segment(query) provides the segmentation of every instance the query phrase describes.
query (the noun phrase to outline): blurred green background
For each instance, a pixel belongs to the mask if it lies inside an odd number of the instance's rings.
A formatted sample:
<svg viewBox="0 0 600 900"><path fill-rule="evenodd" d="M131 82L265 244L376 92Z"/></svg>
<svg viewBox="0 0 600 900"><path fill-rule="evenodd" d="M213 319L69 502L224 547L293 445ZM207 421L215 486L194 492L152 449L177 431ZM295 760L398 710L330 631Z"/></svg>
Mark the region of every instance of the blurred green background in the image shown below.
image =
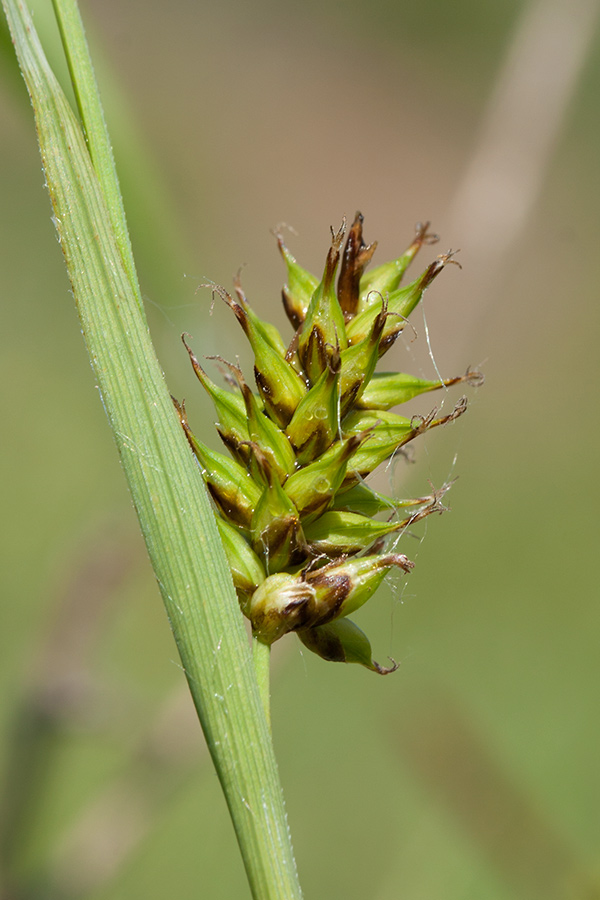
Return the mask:
<svg viewBox="0 0 600 900"><path fill-rule="evenodd" d="M379 263L405 249L416 221L430 219L442 243L422 251L416 269L447 248L461 248L462 271L448 266L413 317L418 338L395 346L393 366L430 378L459 374L470 364L484 368L486 387L469 393L470 411L457 424L417 441L415 465L401 464L379 477L378 486L408 496L460 475L447 500L452 509L401 547L417 564L409 580L384 587L358 617L382 663L389 654L402 664L388 679L311 657L290 637L274 653L273 696L274 734L300 875L307 898L439 900L589 900L600 895L600 615L597 573L598 352L600 67L597 2L547 0L477 4L466 0L273 3L87 0L82 6L114 143L151 329L173 394L186 397L192 427L206 439L214 416L194 378L178 335L190 331L197 354L219 353L232 361L245 345L233 319L197 286L210 279L228 286L240 265L247 295L259 313L286 328L279 298L284 272L270 229L283 220L296 229L287 242L302 264L319 273L328 247L329 226L362 209L367 240L379 239ZM2 306L2 598L0 717L4 804L0 838L5 900L159 897L248 897L231 825L198 730L83 346L44 187L29 104L4 30L0 102ZM37 0L34 17L51 58L64 76L49 0Z"/></svg>

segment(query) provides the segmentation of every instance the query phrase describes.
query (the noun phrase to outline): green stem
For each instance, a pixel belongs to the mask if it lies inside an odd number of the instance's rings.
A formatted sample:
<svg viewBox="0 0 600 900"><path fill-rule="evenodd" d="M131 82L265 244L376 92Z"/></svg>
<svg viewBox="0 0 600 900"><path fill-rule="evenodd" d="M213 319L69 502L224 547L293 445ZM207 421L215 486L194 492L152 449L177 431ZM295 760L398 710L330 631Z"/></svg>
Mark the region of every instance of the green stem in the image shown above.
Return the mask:
<svg viewBox="0 0 600 900"><path fill-rule="evenodd" d="M268 725L271 726L270 703L270 661L271 645L263 642L253 636L252 642L254 671L255 673L264 710Z"/></svg>

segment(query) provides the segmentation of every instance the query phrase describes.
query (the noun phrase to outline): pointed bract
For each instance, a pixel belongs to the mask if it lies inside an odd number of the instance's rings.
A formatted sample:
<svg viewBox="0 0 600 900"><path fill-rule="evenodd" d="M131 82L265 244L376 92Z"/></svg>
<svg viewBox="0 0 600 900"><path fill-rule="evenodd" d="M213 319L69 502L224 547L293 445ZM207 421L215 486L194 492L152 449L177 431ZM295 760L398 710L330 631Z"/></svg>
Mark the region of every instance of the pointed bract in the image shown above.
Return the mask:
<svg viewBox="0 0 600 900"><path fill-rule="evenodd" d="M340 415L344 416L349 408L357 403L374 372L380 353L380 343L388 316L387 307L384 301L381 309L372 321L370 331L363 339L344 350L341 356L341 371L339 387L340 401Z"/></svg>
<svg viewBox="0 0 600 900"><path fill-rule="evenodd" d="M265 329L258 326L256 319L248 314L248 308L238 303L222 288L214 288L233 311L247 336L255 356L255 379L266 409L275 422L283 427L289 422L298 404L306 392L306 385L290 363L285 358L285 349L276 348L266 334Z"/></svg>
<svg viewBox="0 0 600 900"><path fill-rule="evenodd" d="M370 517L346 511L334 510L327 511L314 522L305 527L305 536L308 546L315 555L323 554L331 558L343 555L349 556L369 549L374 545L383 546L383 539L393 534L399 534L422 519L434 513L440 513L445 511L438 494L434 494L429 503L402 520L380 521Z"/></svg>
<svg viewBox="0 0 600 900"><path fill-rule="evenodd" d="M472 386L480 386L483 382L483 377L479 371L468 369L464 375L443 380L427 380L403 373L375 373L356 402L357 407L365 409L376 409L387 410L406 402L421 394L464 382Z"/></svg>
<svg viewBox="0 0 600 900"><path fill-rule="evenodd" d="M334 603L337 615L342 616L349 615L367 602L373 594L387 573L394 567L408 574L415 565L403 554L390 553L383 555L379 554L360 557L345 562L337 566L327 566L313 574L312 583L317 588L317 598L323 602ZM340 592L338 582L339 578L348 579L348 590L340 601L339 596Z"/></svg>
<svg viewBox="0 0 600 900"><path fill-rule="evenodd" d="M256 395L252 392L247 384L239 367L226 363L239 385L245 407L249 440L261 450L269 460L281 483L294 471L296 460L294 451L289 440L286 435L269 417L265 415Z"/></svg>
<svg viewBox="0 0 600 900"><path fill-rule="evenodd" d="M337 290L337 295L345 320L352 318L358 311L361 277L365 268L370 261L378 244L366 245L363 240L362 228L363 224L363 215L358 211L349 232L343 254Z"/></svg>
<svg viewBox="0 0 600 900"><path fill-rule="evenodd" d="M323 554L331 558L343 555L352 555L367 549L378 540L405 527L402 522L384 522L351 512L328 510L314 522L306 526L305 535L308 545L315 554Z"/></svg>
<svg viewBox="0 0 600 900"><path fill-rule="evenodd" d="M209 378L185 339L186 335L182 335L182 341L189 355L195 374L213 401L219 420L217 429L223 441L229 450L237 456L242 456L240 461L244 462L247 458L247 452L239 452L240 445L249 440L245 404L241 396L219 387Z"/></svg>
<svg viewBox="0 0 600 900"><path fill-rule="evenodd" d="M415 281L403 288L398 289L384 296L380 294L375 296L374 300L348 324L347 329L348 341L351 346L364 339L369 332L374 318L381 310L385 302L387 303L388 319L379 346L379 352L382 356L395 341L406 325L408 317L418 304L427 288L447 264L452 261L453 252L438 257Z"/></svg>
<svg viewBox="0 0 600 900"><path fill-rule="evenodd" d="M344 222L338 232L332 234L332 242L327 258L323 278L314 293L299 333L298 354L303 367L311 383L315 383L328 364L327 345L344 350L347 344L344 316L336 295L334 280L339 258L345 227Z"/></svg>
<svg viewBox="0 0 600 900"><path fill-rule="evenodd" d="M371 489L365 482L360 481L349 489L337 494L329 510L353 512L370 518L380 513L386 513L390 514L397 510L420 507L428 507L435 503L438 503L451 486L452 482L446 484L426 496L417 498L399 499L388 497Z"/></svg>
<svg viewBox="0 0 600 900"><path fill-rule="evenodd" d="M344 510L358 513L367 516L374 516L379 513L384 512L392 513L397 507L406 502L396 500L375 491L365 482L359 482L351 488L336 495L330 509Z"/></svg>
<svg viewBox="0 0 600 900"><path fill-rule="evenodd" d="M389 674L397 669L398 665L393 661L390 667L382 667L373 659L370 642L362 630L347 618L342 618L321 626L305 629L300 629L296 633L305 646L320 657L328 661L360 664L370 670L382 675Z"/></svg>
<svg viewBox="0 0 600 900"><path fill-rule="evenodd" d="M251 547L240 531L217 515L216 519L219 532L232 574L233 582L243 609L246 607L255 590L266 579L266 572L260 559Z"/></svg>
<svg viewBox="0 0 600 900"><path fill-rule="evenodd" d="M332 443L339 429L340 409L338 386L341 366L340 353L334 348L327 347L328 357L328 365L314 385L301 400L286 430L287 435L295 449L297 462L303 466L322 454Z"/></svg>
<svg viewBox="0 0 600 900"><path fill-rule="evenodd" d="M311 522L327 508L344 481L348 464L368 436L367 432L349 436L345 441L337 442L316 461L294 473L285 484L284 489L295 505L304 522Z"/></svg>
<svg viewBox="0 0 600 900"><path fill-rule="evenodd" d="M428 233L430 222L416 224L415 236L413 241L404 253L398 258L375 268L361 277L360 282L360 293L359 302L356 312L360 312L372 301L374 296L378 294L383 296L398 289L404 274L421 247L425 244L432 244L438 241L438 235Z"/></svg>
<svg viewBox="0 0 600 900"><path fill-rule="evenodd" d="M254 312L248 302L241 285L240 273L238 272L234 279L234 288L238 301L252 325L253 329L276 350L279 355L284 356L286 351L285 344L278 329L271 323L260 319Z"/></svg>
<svg viewBox="0 0 600 900"><path fill-rule="evenodd" d="M255 507L262 491L244 467L234 460L211 449L195 437L188 424L184 405L179 403L173 398L183 428L189 443L199 463L206 485L215 503L226 519L242 528L249 529Z"/></svg>
<svg viewBox="0 0 600 900"><path fill-rule="evenodd" d="M301 267L286 246L279 231L275 231L279 249L286 263L287 269L287 281L282 290L283 303L287 316L295 330L301 326L305 319L311 299L319 284L318 279L309 272Z"/></svg>
<svg viewBox="0 0 600 900"><path fill-rule="evenodd" d="M251 445L253 453L262 471L264 482L264 487L255 508L251 523L251 536L253 549L264 558L266 571L277 572L290 564L299 551L303 549L305 544L298 510L283 489L267 458L256 445Z"/></svg>
<svg viewBox="0 0 600 900"><path fill-rule="evenodd" d="M386 411L367 411L354 413L344 429L351 433L365 427L370 428L372 436L368 442L357 451L348 467L344 484L352 484L369 474L379 465L390 458L405 445L427 431L454 421L467 410L467 397L462 397L450 414L435 419L436 409L427 416L415 416L409 420Z"/></svg>

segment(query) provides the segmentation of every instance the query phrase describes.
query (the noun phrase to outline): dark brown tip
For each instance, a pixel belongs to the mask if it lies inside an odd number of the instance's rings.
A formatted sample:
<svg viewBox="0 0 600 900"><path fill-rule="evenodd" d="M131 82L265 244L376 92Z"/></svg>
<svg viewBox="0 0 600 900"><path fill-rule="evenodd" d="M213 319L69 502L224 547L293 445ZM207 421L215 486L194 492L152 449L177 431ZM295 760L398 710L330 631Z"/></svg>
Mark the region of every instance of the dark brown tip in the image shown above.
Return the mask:
<svg viewBox="0 0 600 900"><path fill-rule="evenodd" d="M435 513L441 514L448 511L448 507L444 506L442 502L442 498L445 492L449 489L450 485L447 485L432 494L430 501L427 505L411 514L411 515L398 524L398 531L403 530L408 528L425 518Z"/></svg>
<svg viewBox="0 0 600 900"><path fill-rule="evenodd" d="M246 383L241 369L238 365L231 363L221 356L217 354L206 357L207 359L221 363L229 372L233 374L235 380L240 388Z"/></svg>
<svg viewBox="0 0 600 900"><path fill-rule="evenodd" d="M217 361L225 366L236 386L240 390L246 406L247 415L250 416L251 412L252 396L252 392L245 380L241 368L237 365L229 362L219 355L214 355L206 358Z"/></svg>
<svg viewBox="0 0 600 900"><path fill-rule="evenodd" d="M196 356L186 341L186 337L190 337L192 336L185 332L181 335L181 339L187 351L195 373L198 379L204 386L207 379L206 373L205 373Z"/></svg>
<svg viewBox="0 0 600 900"><path fill-rule="evenodd" d="M245 308L248 304L246 296L241 284L241 267L236 273L233 279L234 289L237 297L241 305Z"/></svg>
<svg viewBox="0 0 600 900"><path fill-rule="evenodd" d="M247 446L252 458L255 462L266 484L272 485L277 477L274 473L272 463L257 443L250 440L241 442L241 446Z"/></svg>
<svg viewBox="0 0 600 900"><path fill-rule="evenodd" d="M329 373L333 376L337 375L341 370L341 354L339 346L334 346L330 344L326 344L325 347L327 367Z"/></svg>
<svg viewBox="0 0 600 900"><path fill-rule="evenodd" d="M178 415L180 423L182 427L190 447L194 453L196 453L197 443L189 425L185 408L185 400L182 400L180 404L175 397L170 395Z"/></svg>
<svg viewBox="0 0 600 900"><path fill-rule="evenodd" d="M325 272L323 278L323 283L324 291L327 292L333 282L340 255L340 250L346 229L346 220L344 216L340 227L336 233L331 227L332 242L327 256Z"/></svg>
<svg viewBox="0 0 600 900"><path fill-rule="evenodd" d="M182 400L181 403L172 395L170 395L175 408L178 414L179 419L181 424L184 428L188 427L186 411L185 410L185 400Z"/></svg>
<svg viewBox="0 0 600 900"><path fill-rule="evenodd" d="M353 223L350 229L343 253L340 274L338 281L337 291L338 301L347 320L354 316L358 308L360 279L366 266L372 257L377 245L376 243L367 246L364 242L362 233L363 217L361 213L357 212Z"/></svg>

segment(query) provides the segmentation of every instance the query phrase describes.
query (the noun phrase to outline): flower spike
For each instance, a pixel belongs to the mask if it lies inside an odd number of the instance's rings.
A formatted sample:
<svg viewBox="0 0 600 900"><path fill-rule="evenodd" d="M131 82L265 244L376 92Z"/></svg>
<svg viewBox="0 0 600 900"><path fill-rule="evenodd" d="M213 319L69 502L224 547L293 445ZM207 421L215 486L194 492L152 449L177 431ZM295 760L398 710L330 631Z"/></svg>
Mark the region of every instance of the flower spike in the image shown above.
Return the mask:
<svg viewBox="0 0 600 900"><path fill-rule="evenodd" d="M413 282L402 285L404 273L421 248L437 241L428 224L418 225L413 241L401 256L372 270L367 269L377 245L363 241L363 216L358 212L346 234L345 222L333 235L321 281L299 265L278 231L274 232L288 272L282 295L285 310L295 332L288 346L275 326L259 318L249 302L236 275L233 296L217 285L210 286L232 310L252 347L257 392L252 390L239 367L213 356L227 367L230 390L219 388L208 376L182 336L196 376L213 401L218 419L217 429L232 456L215 452L191 432L183 403L174 402L183 428L213 502L219 530L243 613L249 618L255 638L267 645L294 631L304 646L325 660L358 664L381 675L396 670L396 663L386 668L373 660L369 639L347 617L366 603L391 569L409 574L414 564L396 549L407 531L423 518L446 510L441 501L450 484L412 500L388 497L373 490L364 478L425 432L456 420L467 410L464 396L445 416L435 409L426 414L402 416L391 409L430 391L446 389L460 383L478 387L483 375L469 369L463 376L432 380L394 372L376 372L378 361L400 334L428 286L453 259L453 252L436 257Z"/></svg>

